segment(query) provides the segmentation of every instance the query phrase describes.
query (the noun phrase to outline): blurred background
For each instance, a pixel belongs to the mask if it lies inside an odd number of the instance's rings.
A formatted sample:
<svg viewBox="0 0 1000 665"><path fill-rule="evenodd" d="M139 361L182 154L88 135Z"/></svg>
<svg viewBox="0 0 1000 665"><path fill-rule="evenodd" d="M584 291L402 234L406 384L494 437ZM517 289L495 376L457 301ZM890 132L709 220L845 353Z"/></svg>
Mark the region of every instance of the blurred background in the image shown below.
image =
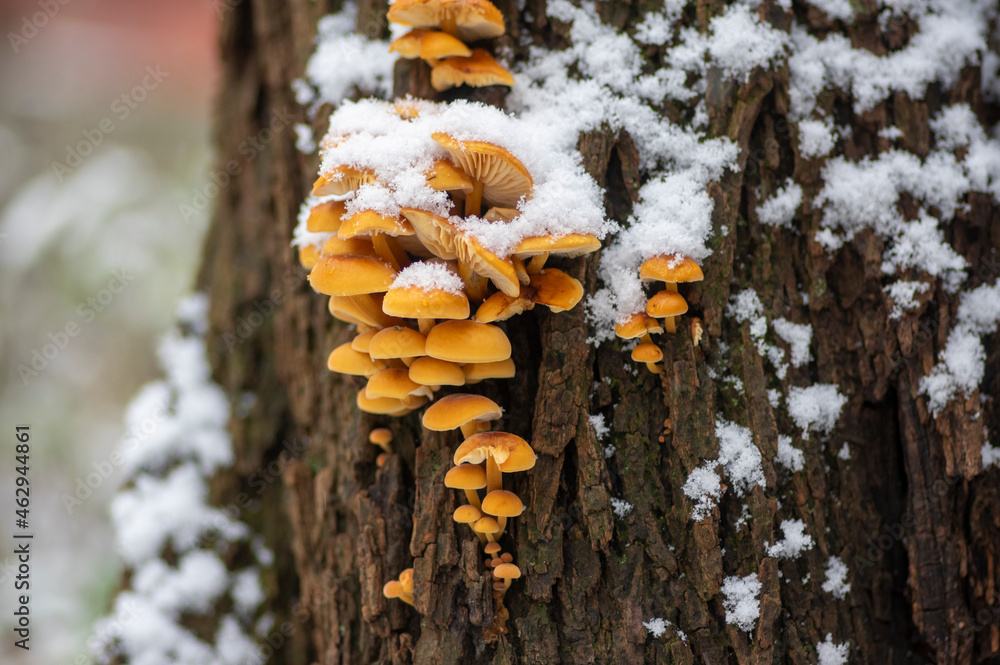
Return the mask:
<svg viewBox="0 0 1000 665"><path fill-rule="evenodd" d="M119 575L107 513L108 499L125 478L110 456L123 438L123 408L140 385L159 376L153 351L158 337L170 324L176 303L192 286L211 205L194 196L206 184L211 159L210 122L217 71L216 24L235 0L176 0L154 3L114 0L5 0L0 6L3 43L0 47L0 361L3 371L0 398L0 629L0 663L90 663L86 642L93 621L106 612ZM32 626L30 653L13 647L14 572L14 426L31 425L31 499L29 532L33 533L31 582Z"/></svg>

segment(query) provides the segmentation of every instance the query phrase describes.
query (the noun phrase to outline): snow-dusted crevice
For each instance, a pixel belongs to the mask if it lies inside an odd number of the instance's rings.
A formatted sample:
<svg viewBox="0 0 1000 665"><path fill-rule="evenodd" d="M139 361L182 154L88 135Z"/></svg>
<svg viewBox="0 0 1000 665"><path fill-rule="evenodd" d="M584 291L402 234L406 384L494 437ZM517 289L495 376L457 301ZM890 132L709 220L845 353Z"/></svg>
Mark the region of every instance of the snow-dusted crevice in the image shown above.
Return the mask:
<svg viewBox="0 0 1000 665"><path fill-rule="evenodd" d="M136 664L162 665L173 664L236 665L260 661L255 635L267 622L258 615L265 595L260 580L260 566L269 565L270 553L253 535L248 526L208 503L208 484L213 474L233 463L233 448L227 429L231 409L223 392L211 379L203 335L207 327L207 298L196 294L183 301L178 311L178 326L162 338L158 356L166 378L143 387L133 400L126 414L127 424L141 426L157 413L159 426L140 445L123 449L123 465L130 473L130 483L114 498L111 508L118 552L131 573L131 586L117 595L112 613L96 625L92 644L102 662L117 658ZM235 543L247 543L256 561L237 570L229 570L221 555ZM218 622L213 639L207 642L179 623L181 617L202 616ZM221 605L233 607L229 613L220 616L215 609ZM173 564L161 557L168 550Z"/></svg>

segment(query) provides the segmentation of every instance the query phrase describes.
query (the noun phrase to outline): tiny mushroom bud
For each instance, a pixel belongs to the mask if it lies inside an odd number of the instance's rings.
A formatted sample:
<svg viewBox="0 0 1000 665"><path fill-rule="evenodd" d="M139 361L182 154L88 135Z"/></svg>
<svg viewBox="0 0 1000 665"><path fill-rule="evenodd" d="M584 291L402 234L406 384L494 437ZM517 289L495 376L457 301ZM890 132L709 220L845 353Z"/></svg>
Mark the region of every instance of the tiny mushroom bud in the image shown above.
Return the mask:
<svg viewBox="0 0 1000 665"><path fill-rule="evenodd" d="M513 561L513 556L509 553L503 553L500 558L503 563L509 563Z"/></svg>
<svg viewBox="0 0 1000 665"><path fill-rule="evenodd" d="M385 463L388 458L388 454L383 452L378 455L376 459L376 466L379 468L383 467Z"/></svg>
<svg viewBox="0 0 1000 665"><path fill-rule="evenodd" d="M493 542L494 543L489 543L485 546L484 550L486 554L494 554L500 551L501 547L499 543Z"/></svg>
<svg viewBox="0 0 1000 665"><path fill-rule="evenodd" d="M369 436L369 442L380 447L384 451L388 453L392 452L389 444L390 444L393 439L393 433L387 428L378 428L371 430Z"/></svg>

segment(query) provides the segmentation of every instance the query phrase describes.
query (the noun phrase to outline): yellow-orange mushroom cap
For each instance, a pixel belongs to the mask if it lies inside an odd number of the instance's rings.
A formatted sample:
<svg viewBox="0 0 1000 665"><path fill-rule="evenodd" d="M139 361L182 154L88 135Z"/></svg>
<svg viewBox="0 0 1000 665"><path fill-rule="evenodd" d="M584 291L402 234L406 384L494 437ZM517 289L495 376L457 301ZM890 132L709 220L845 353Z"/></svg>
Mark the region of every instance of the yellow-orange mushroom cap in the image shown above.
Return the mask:
<svg viewBox="0 0 1000 665"><path fill-rule="evenodd" d="M383 415L397 415L409 411L409 409L401 400L387 397L371 398L367 397L364 387L358 393L356 399L357 406L363 411L374 414Z"/></svg>
<svg viewBox="0 0 1000 665"><path fill-rule="evenodd" d="M509 358L507 360L485 363L467 363L462 368L467 383L475 383L483 380L497 378L512 378L515 374L515 364L513 360Z"/></svg>
<svg viewBox="0 0 1000 665"><path fill-rule="evenodd" d="M541 254L556 254L571 258L595 251L601 247L601 241L595 236L588 234L569 234L560 237L548 236L534 236L524 238L513 251L515 255L525 257Z"/></svg>
<svg viewBox="0 0 1000 665"><path fill-rule="evenodd" d="M453 458L455 464L479 464L485 461L489 455L495 460L501 471L512 472L527 470L533 467L536 459L535 454L528 443L522 438L514 434L503 432L481 432L468 437L455 451Z"/></svg>
<svg viewBox="0 0 1000 665"><path fill-rule="evenodd" d="M633 361L647 363L655 363L660 362L663 358L662 350L657 345L650 343L645 343L639 345L632 350L631 357Z"/></svg>
<svg viewBox="0 0 1000 665"><path fill-rule="evenodd" d="M625 339L631 339L641 337L647 334L653 333L658 334L664 331L657 320L644 312L637 312L631 316L628 320L622 323L616 324L615 331L618 337Z"/></svg>
<svg viewBox="0 0 1000 665"><path fill-rule="evenodd" d="M503 361L511 357L511 343L501 329L495 326L466 320L453 320L441 323L432 328L427 336L426 354L439 359L459 363Z"/></svg>
<svg viewBox="0 0 1000 665"><path fill-rule="evenodd" d="M383 367L375 363L367 354L356 351L352 348L350 343L345 343L334 349L328 357L327 366L330 371L351 375L362 376L372 376Z"/></svg>
<svg viewBox="0 0 1000 665"><path fill-rule="evenodd" d="M401 400L415 391L421 389L420 385L410 380L408 376L408 370L404 368L389 368L378 371L370 377L365 390L366 396L371 399L387 397Z"/></svg>
<svg viewBox="0 0 1000 665"><path fill-rule="evenodd" d="M676 292L665 290L656 294L647 302L646 313L651 316L657 318L661 318L671 316L678 316L687 312L688 308L687 303L681 295Z"/></svg>
<svg viewBox="0 0 1000 665"><path fill-rule="evenodd" d="M453 467L449 470L445 477L445 486L452 489L473 490L482 489L486 487L487 483L486 472L481 466L472 464L464 464Z"/></svg>
<svg viewBox="0 0 1000 665"><path fill-rule="evenodd" d="M372 210L363 210L352 215L343 221L337 233L340 238L345 239L369 235L375 232L397 237L415 235L412 226L406 219L386 216Z"/></svg>
<svg viewBox="0 0 1000 665"><path fill-rule="evenodd" d="M522 288L518 296L513 297L501 292L494 293L490 296L479 306L474 317L477 322L488 323L505 320L533 308L534 304Z"/></svg>
<svg viewBox="0 0 1000 665"><path fill-rule="evenodd" d="M640 277L644 282L661 281L670 283L702 281L704 277L702 269L691 258L674 255L661 254L645 260L640 268Z"/></svg>
<svg viewBox="0 0 1000 665"><path fill-rule="evenodd" d="M511 87L515 84L512 74L483 49L474 49L469 57L450 57L442 60L433 67L431 74L431 86L439 92L465 84L472 87L483 87L493 85L502 85Z"/></svg>
<svg viewBox="0 0 1000 665"><path fill-rule="evenodd" d="M468 524L472 524L481 519L482 515L481 511L474 506L468 504L457 507L453 514L453 520L458 523Z"/></svg>
<svg viewBox="0 0 1000 665"><path fill-rule="evenodd" d="M470 313L469 299L463 291L454 292L443 289L426 289L414 286L389 288L383 301L383 310L386 314L403 318L432 319L467 319Z"/></svg>
<svg viewBox="0 0 1000 665"><path fill-rule="evenodd" d="M369 355L374 359L396 359L420 357L426 355L426 341L424 336L417 331L410 328L396 326L379 331L369 340Z"/></svg>
<svg viewBox="0 0 1000 665"><path fill-rule="evenodd" d="M482 502L482 511L487 514L497 517L516 517L522 514L524 507L520 498L512 492L504 490L495 490L488 493Z"/></svg>
<svg viewBox="0 0 1000 665"><path fill-rule="evenodd" d="M396 39L390 44L389 51L398 53L401 57L409 59L421 58L430 61L453 56L469 56L472 52L465 43L453 36L443 32L423 29L415 29Z"/></svg>
<svg viewBox="0 0 1000 665"><path fill-rule="evenodd" d="M446 159L435 160L433 167L425 174L427 185L437 191L462 191L467 192L473 189L473 182L468 176Z"/></svg>
<svg viewBox="0 0 1000 665"><path fill-rule="evenodd" d="M429 386L460 386L466 383L466 375L461 366L455 363L426 356L416 358L409 368L409 378L420 385Z"/></svg>
<svg viewBox="0 0 1000 665"><path fill-rule="evenodd" d="M445 397L432 404L423 415L422 424L426 429L434 431L446 431L458 428L465 424L473 421L486 422L500 418L502 414L502 408L492 400L483 396L468 394L453 394Z"/></svg>
<svg viewBox="0 0 1000 665"><path fill-rule="evenodd" d="M530 275L530 286L536 290L532 298L533 302L547 306L553 312L565 311L573 308L583 296L583 288L579 281L560 270L549 268L534 274Z"/></svg>
<svg viewBox="0 0 1000 665"><path fill-rule="evenodd" d="M317 292L333 296L346 296L368 294L387 291L391 286L396 274L392 266L380 259L368 256L324 256L311 271L308 278L312 286Z"/></svg>
<svg viewBox="0 0 1000 665"><path fill-rule="evenodd" d="M315 233L337 233L341 224L341 219L346 211L346 204L342 201L327 201L312 207L306 221L306 227L308 232Z"/></svg>
<svg viewBox="0 0 1000 665"><path fill-rule="evenodd" d="M488 0L397 0L389 8L387 16L390 21L401 25L422 28L440 28L444 31L455 36L464 42L469 42L497 37L504 33L505 27L502 13Z"/></svg>

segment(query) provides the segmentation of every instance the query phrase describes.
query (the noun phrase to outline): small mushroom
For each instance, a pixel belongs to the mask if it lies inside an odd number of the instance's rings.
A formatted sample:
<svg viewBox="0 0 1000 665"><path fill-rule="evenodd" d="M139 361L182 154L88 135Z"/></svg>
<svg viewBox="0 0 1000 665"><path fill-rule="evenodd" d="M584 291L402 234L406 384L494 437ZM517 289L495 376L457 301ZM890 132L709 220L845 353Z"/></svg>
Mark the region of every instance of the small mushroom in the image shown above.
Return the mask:
<svg viewBox="0 0 1000 665"><path fill-rule="evenodd" d="M359 409L368 413L383 415L402 415L411 411L402 400L388 397L369 398L366 394L366 390L362 389L357 393L356 402Z"/></svg>
<svg viewBox="0 0 1000 665"><path fill-rule="evenodd" d="M450 468L445 477L445 487L463 490L471 506L481 511L481 503L477 490L487 488L486 471L478 464L463 464Z"/></svg>
<svg viewBox="0 0 1000 665"><path fill-rule="evenodd" d="M487 379L496 378L512 378L515 374L515 364L511 358L502 361L482 363L467 363L462 367L465 377L466 383L471 385Z"/></svg>
<svg viewBox="0 0 1000 665"><path fill-rule="evenodd" d="M484 553L492 555L498 553L501 549L499 543L494 542L492 543L488 543L484 548Z"/></svg>
<svg viewBox="0 0 1000 665"><path fill-rule="evenodd" d="M470 505L462 505L455 509L453 516L454 521L458 523L463 523L468 525L480 540L483 544L487 542L485 535L480 533L475 530L474 525L482 516L481 511L476 506Z"/></svg>
<svg viewBox="0 0 1000 665"><path fill-rule="evenodd" d="M489 542L495 542L496 538L495 534L499 531L499 523L493 517L485 516L475 522L473 528L477 533L484 534Z"/></svg>
<svg viewBox="0 0 1000 665"><path fill-rule="evenodd" d="M568 258L572 258L596 251L601 248L601 242L597 237L589 234L569 234L562 236L534 236L524 238L514 250L514 256L531 259L527 267L528 273L537 273L543 268L550 254L560 255Z"/></svg>
<svg viewBox="0 0 1000 665"><path fill-rule="evenodd" d="M342 201L326 201L312 207L306 220L306 228L309 233L337 233L340 227L342 218L346 211L346 204Z"/></svg>
<svg viewBox="0 0 1000 665"><path fill-rule="evenodd" d="M503 14L489 0L398 0L389 7L387 16L389 21L418 28L439 28L447 34L452 35L465 42L469 42L497 37L505 33Z"/></svg>
<svg viewBox="0 0 1000 665"><path fill-rule="evenodd" d="M479 395L465 394L453 394L445 397L432 404L425 412L422 418L422 423L425 428L432 431L445 431L460 428L465 436L476 433L482 425L488 427L488 423L501 417L502 413L501 407L488 398ZM457 460L454 464L462 464Z"/></svg>
<svg viewBox="0 0 1000 665"><path fill-rule="evenodd" d="M530 284L535 292L532 298L533 303L545 305L553 312L562 312L573 308L583 296L583 288L579 281L560 270L549 268L530 275Z"/></svg>
<svg viewBox="0 0 1000 665"><path fill-rule="evenodd" d="M486 462L487 484L488 493L502 489L502 473L524 471L534 467L536 459L535 453L524 439L516 435L504 432L481 432L469 436L456 450L453 457L455 465L464 463L475 464Z"/></svg>
<svg viewBox="0 0 1000 665"><path fill-rule="evenodd" d="M518 296L513 297L501 292L497 292L486 298L476 311L475 320L482 323L491 323L508 319L533 308L535 303L531 299L531 292L522 288Z"/></svg>
<svg viewBox="0 0 1000 665"><path fill-rule="evenodd" d="M365 389L365 394L370 399L386 397L393 398L403 401L408 395L415 395L430 396L429 388L416 383L409 379L408 370L404 368L388 368L379 371L370 377Z"/></svg>
<svg viewBox="0 0 1000 665"><path fill-rule="evenodd" d="M498 518L499 529L496 535L498 539L503 535L508 517L518 517L523 511L523 505L520 498L512 492L500 489L489 492L483 500L482 507L483 512Z"/></svg>
<svg viewBox="0 0 1000 665"><path fill-rule="evenodd" d="M350 343L345 343L335 348L328 357L327 366L329 370L338 373L359 376L371 376L385 367L373 361L368 354L362 353L353 349Z"/></svg>
<svg viewBox="0 0 1000 665"><path fill-rule="evenodd" d="M443 132L436 132L431 136L447 150L453 161L473 180L474 188L466 199L466 215L479 215L483 198L497 206L514 207L523 196L529 196L533 185L533 179L519 159L503 147L483 141L459 140Z"/></svg>
<svg viewBox="0 0 1000 665"><path fill-rule="evenodd" d="M645 363L650 372L656 374L661 373L663 369L662 365L658 364L662 359L663 355L662 351L657 345L650 343L644 343L635 347L631 354L632 361Z"/></svg>
<svg viewBox="0 0 1000 665"><path fill-rule="evenodd" d="M675 255L662 254L646 259L640 267L640 277L644 282L663 281L667 292L677 292L677 283L702 281L704 277L702 270L691 258ZM664 322L668 332L675 332L675 318L671 316ZM686 302L684 308L685 313L687 309Z"/></svg>
<svg viewBox="0 0 1000 665"><path fill-rule="evenodd" d="M451 362L425 356L414 360L409 368L409 378L416 383L431 387L434 391L444 385L459 386L466 384L466 375L461 365Z"/></svg>
<svg viewBox="0 0 1000 665"><path fill-rule="evenodd" d="M408 367L415 358L427 355L426 350L426 338L419 332L410 328L399 326L395 326L378 331L369 341L369 354L373 360L386 359L401 359Z"/></svg>
<svg viewBox="0 0 1000 665"><path fill-rule="evenodd" d="M503 361L511 357L511 348L509 340L501 329L495 326L467 320L451 320L436 325L428 334L426 340L426 354L432 357L457 363L479 363Z"/></svg>
<svg viewBox="0 0 1000 665"><path fill-rule="evenodd" d="M462 41L453 36L446 33L423 29L415 29L396 39L390 44L389 51L398 53L402 57L408 59L421 58L432 66L436 65L439 59L454 56L469 56L472 52Z"/></svg>
<svg viewBox="0 0 1000 665"><path fill-rule="evenodd" d="M392 451L390 445L393 439L392 431L387 428L377 428L372 430L369 435L369 442L381 448L386 453L391 453Z"/></svg>
<svg viewBox="0 0 1000 665"><path fill-rule="evenodd" d="M494 85L504 85L510 87L514 86L514 79L510 72L498 62L486 50L477 48L467 57L450 57L442 60L433 66L431 74L431 84L434 89L439 92L463 85L474 87L482 87Z"/></svg>
<svg viewBox="0 0 1000 665"><path fill-rule="evenodd" d="M501 563L500 565L493 568L493 574L495 578L502 581L502 589L498 589L503 595L510 586L511 580L520 578L521 572L519 568L512 563Z"/></svg>
<svg viewBox="0 0 1000 665"><path fill-rule="evenodd" d="M688 309L687 303L681 295L675 291L665 290L656 294L647 302L646 313L655 318L662 318L667 332L672 333L676 332L675 317L684 314Z"/></svg>

